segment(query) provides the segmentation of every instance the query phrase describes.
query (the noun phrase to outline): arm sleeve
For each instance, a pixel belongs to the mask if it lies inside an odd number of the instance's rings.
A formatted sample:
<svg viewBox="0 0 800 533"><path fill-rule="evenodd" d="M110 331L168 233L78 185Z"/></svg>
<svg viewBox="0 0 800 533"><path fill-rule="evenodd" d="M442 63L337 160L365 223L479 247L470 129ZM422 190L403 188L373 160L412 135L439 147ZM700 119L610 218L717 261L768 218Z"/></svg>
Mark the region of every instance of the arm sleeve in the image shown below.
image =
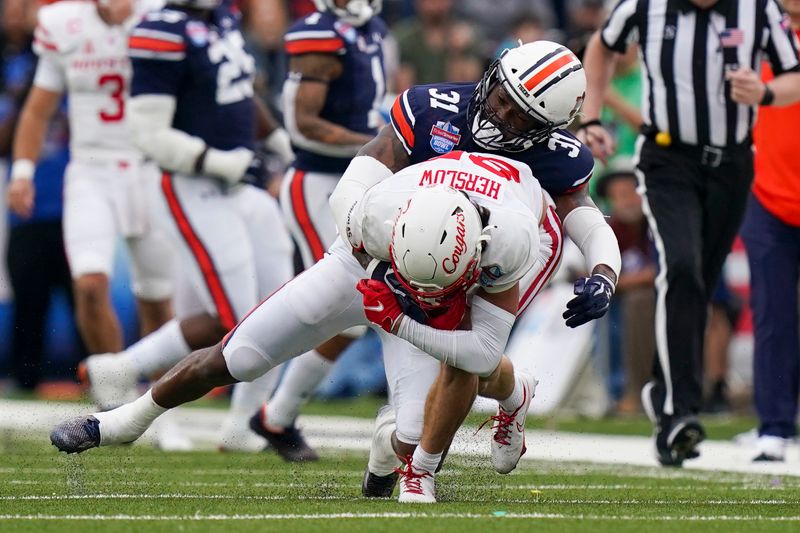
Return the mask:
<svg viewBox="0 0 800 533"><path fill-rule="evenodd" d="M637 9L639 0L620 0L614 8L605 23L601 31L600 37L603 44L609 49L619 53L624 53L628 44L635 35L633 32L637 27L636 22Z"/></svg>
<svg viewBox="0 0 800 533"><path fill-rule="evenodd" d="M406 316L402 320L397 335L439 360L448 365L482 377L490 375L500 362L515 319L514 315L477 296L472 299L471 317L473 329L465 331L444 331L420 324Z"/></svg>
<svg viewBox="0 0 800 533"><path fill-rule="evenodd" d="M765 11L767 28L765 28L769 36L766 49L773 71L776 76L784 72L800 70L800 60L798 60L798 44L796 36L792 30L789 17L783 10L776 0L768 0Z"/></svg>
<svg viewBox="0 0 800 533"><path fill-rule="evenodd" d="M62 63L54 54L44 54L39 57L33 82L34 86L54 92L62 93L66 91L66 77Z"/></svg>

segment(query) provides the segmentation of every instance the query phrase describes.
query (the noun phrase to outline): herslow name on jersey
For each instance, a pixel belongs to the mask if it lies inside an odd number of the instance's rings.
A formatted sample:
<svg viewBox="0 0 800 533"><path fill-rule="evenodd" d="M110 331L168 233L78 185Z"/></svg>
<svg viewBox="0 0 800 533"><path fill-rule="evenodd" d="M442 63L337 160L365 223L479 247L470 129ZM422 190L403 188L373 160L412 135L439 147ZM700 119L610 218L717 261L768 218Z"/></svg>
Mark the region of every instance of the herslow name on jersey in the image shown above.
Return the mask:
<svg viewBox="0 0 800 533"><path fill-rule="evenodd" d="M202 139L210 146L222 150L229 150L241 147L252 148L255 140L255 115L253 82L255 69L255 59L246 51L244 38L240 30L241 13L226 0L206 18L190 10L167 8L149 12L130 34L129 52L133 65L132 96L147 94L175 96L177 105L173 122L175 128Z"/></svg>
<svg viewBox="0 0 800 533"><path fill-rule="evenodd" d="M594 161L590 150L569 132L565 130L557 130L547 139L521 152L489 151L480 147L473 141L468 116L469 102L476 87L476 83L440 83L436 84L414 86L399 95L391 108L391 123L395 132L414 164L455 150L487 152L525 163L531 168L533 175L545 190L554 197L572 193L586 186L591 178Z"/></svg>
<svg viewBox="0 0 800 533"><path fill-rule="evenodd" d="M465 192L472 201L488 209L490 214L488 222L490 239L481 257L482 275L479 282L488 292L499 292L507 289L522 278L533 266L539 252L539 226L547 198L526 164L491 154L455 151L444 156L410 166L372 187L367 191L358 208L361 212L363 244L366 252L371 256L382 261L389 261L389 248L394 220L412 195L421 188L439 184L444 184Z"/></svg>

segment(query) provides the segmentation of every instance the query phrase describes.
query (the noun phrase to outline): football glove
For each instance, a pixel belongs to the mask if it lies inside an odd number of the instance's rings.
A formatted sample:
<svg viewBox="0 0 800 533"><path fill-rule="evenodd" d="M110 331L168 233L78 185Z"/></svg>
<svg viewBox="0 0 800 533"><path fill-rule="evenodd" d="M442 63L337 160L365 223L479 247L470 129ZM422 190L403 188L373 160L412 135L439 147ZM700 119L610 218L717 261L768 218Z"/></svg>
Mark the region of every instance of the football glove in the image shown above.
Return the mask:
<svg viewBox="0 0 800 533"><path fill-rule="evenodd" d="M575 297L567 303L567 308L563 315L567 326L574 328L601 317L607 312L614 289L614 283L605 276L597 273L588 278L579 278L574 285L574 291Z"/></svg>
<svg viewBox="0 0 800 533"><path fill-rule="evenodd" d="M394 293L386 283L371 279L361 279L356 286L357 290L362 293L364 310L367 319L371 322L378 325L389 333L393 333L395 329L404 315Z"/></svg>

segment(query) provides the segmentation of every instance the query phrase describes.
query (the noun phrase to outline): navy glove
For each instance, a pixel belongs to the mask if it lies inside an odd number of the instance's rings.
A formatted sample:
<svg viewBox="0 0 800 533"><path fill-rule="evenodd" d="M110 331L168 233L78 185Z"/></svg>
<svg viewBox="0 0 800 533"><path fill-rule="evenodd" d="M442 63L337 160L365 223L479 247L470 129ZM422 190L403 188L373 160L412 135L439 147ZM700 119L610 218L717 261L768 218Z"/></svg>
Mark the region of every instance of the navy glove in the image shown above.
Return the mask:
<svg viewBox="0 0 800 533"><path fill-rule="evenodd" d="M567 326L574 328L601 317L607 312L614 289L613 283L606 276L595 274L588 278L579 278L574 285L574 291L575 297L567 303L567 310L562 314Z"/></svg>
<svg viewBox="0 0 800 533"><path fill-rule="evenodd" d="M240 183L246 183L265 190L269 177L268 161L265 154L255 150L253 158L244 175Z"/></svg>

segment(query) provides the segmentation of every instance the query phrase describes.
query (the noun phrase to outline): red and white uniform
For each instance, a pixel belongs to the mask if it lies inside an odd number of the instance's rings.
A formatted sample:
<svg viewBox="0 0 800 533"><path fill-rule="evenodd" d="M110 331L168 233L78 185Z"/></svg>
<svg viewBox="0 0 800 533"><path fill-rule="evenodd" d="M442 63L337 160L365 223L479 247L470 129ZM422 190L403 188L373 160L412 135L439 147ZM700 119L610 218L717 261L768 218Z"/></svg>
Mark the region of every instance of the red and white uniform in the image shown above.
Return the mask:
<svg viewBox="0 0 800 533"><path fill-rule="evenodd" d="M550 198L540 187L526 164L501 157L454 152L446 156L408 167L367 191L359 208L365 213L363 232L365 249L375 258L387 260L394 218L416 190L438 181L464 191L475 202L489 209L490 240L481 257L482 274L479 283L488 291L503 291L520 281L521 311L555 271L561 255L561 233ZM355 285L368 275L353 255L350 245L338 238L323 259L290 282L255 309L225 338L223 351L229 371L237 379L249 381L287 360L303 353L347 328L358 325L370 325L364 314L362 297ZM392 403L397 412L397 432L404 442L417 442L421 436L424 404L428 389L439 371L440 362L402 339L376 328L384 342L384 356Z"/></svg>
<svg viewBox="0 0 800 533"><path fill-rule="evenodd" d="M65 245L73 277L91 273L111 275L116 241L121 236L127 240L133 261L134 292L144 299L164 299L172 294L172 253L164 238L151 228L147 196L156 190L158 172L155 166L144 162L141 154L132 147L125 115L125 107L132 70L127 54L128 32L144 11L161 5L160 0L141 0L135 3L136 13L123 25L109 26L99 16L95 2L63 1L41 8L33 48L40 57L33 85L46 90L67 94L71 141L71 161L66 171L64 221Z"/></svg>

